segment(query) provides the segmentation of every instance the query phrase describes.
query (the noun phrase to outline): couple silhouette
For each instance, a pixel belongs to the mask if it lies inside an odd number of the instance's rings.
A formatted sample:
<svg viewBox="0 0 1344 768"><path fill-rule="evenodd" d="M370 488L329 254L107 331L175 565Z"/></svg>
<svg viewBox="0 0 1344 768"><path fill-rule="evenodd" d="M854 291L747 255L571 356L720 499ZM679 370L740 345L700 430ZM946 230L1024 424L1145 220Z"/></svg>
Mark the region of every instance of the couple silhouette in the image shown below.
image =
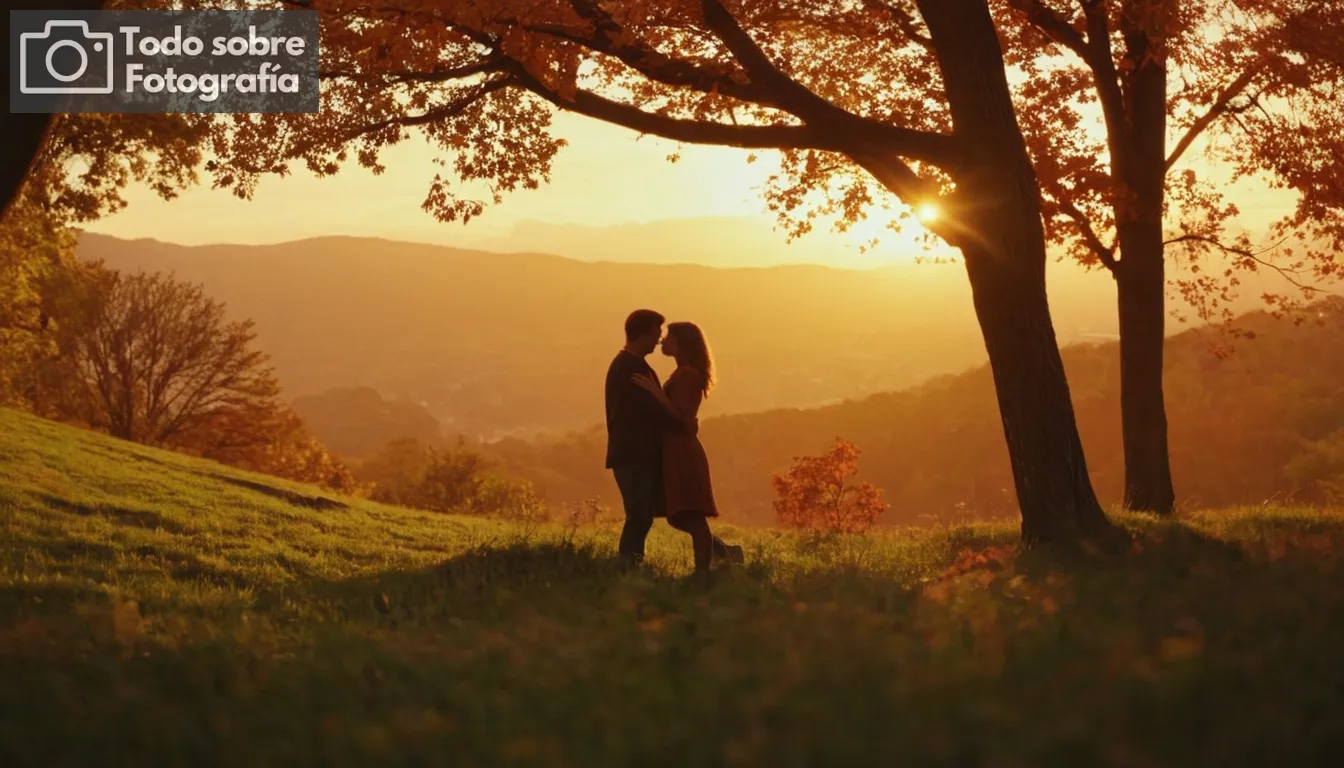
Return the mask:
<svg viewBox="0 0 1344 768"><path fill-rule="evenodd" d="M643 561L646 538L656 517L665 517L671 526L691 536L696 573L707 572L715 560L742 561L742 548L728 545L712 534L707 519L718 516L706 453L698 438L698 410L714 383L712 358L703 332L693 322L672 322L663 334L664 316L652 310L642 309L632 312L625 321L625 344L609 366L605 388L607 436L606 467L612 470L622 498L625 520L619 543L619 555L630 565ZM645 358L661 345L662 354L675 359L677 368L663 385Z"/></svg>

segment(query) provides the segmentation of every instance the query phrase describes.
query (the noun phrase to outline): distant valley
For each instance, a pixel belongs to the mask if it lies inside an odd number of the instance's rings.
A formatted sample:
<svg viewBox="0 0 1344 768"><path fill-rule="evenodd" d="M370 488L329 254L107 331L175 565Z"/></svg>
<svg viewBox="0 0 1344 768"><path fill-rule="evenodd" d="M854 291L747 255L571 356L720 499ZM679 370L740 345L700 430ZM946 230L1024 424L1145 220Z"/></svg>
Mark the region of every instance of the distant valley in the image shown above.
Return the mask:
<svg viewBox="0 0 1344 768"><path fill-rule="evenodd" d="M370 387L385 398L420 405L441 423L444 433L486 439L588 428L602 419L601 384L606 365L622 343L621 324L629 310L645 306L700 323L711 340L720 370L720 386L706 408L707 416L818 406L908 387L983 363L985 356L961 265L912 264L859 271L812 265L722 268L683 264L587 262L536 253L496 253L364 238L326 237L272 245L185 246L84 234L79 254L120 269L174 272L180 278L201 284L236 317L255 320L261 347L269 353L289 397L298 398L350 387ZM1114 287L1108 275L1054 263L1049 284L1061 343L1114 337ZM652 364L665 375L671 366L655 354Z"/></svg>

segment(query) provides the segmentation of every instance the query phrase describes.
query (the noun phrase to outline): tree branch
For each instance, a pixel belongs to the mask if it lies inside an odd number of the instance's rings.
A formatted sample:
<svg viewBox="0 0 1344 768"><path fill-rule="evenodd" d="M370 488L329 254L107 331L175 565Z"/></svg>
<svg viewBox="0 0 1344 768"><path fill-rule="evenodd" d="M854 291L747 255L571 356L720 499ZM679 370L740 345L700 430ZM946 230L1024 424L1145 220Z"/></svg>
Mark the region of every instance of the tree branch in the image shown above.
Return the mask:
<svg viewBox="0 0 1344 768"><path fill-rule="evenodd" d="M1075 222L1084 241L1105 267L1114 273L1118 267L1118 261L1115 257L1114 247L1107 247L1099 238L1086 215L1071 202L1062 196L1058 196L1055 201L1060 210Z"/></svg>
<svg viewBox="0 0 1344 768"><path fill-rule="evenodd" d="M1084 51L1084 58L1096 76L1103 106L1109 103L1118 110L1117 114L1123 114L1123 96L1113 58L1110 36L1110 28L1105 4L1096 0L1081 0L1086 21L1087 35Z"/></svg>
<svg viewBox="0 0 1344 768"><path fill-rule="evenodd" d="M642 133L693 144L705 144L760 149L811 149L841 151L838 140L806 125L733 125L708 121L682 119L659 115L582 90L577 91L571 99L564 98L519 67L512 78L515 83L548 101L558 108L617 125Z"/></svg>
<svg viewBox="0 0 1344 768"><path fill-rule="evenodd" d="M783 109L809 122L835 121L843 116L858 118L813 92L775 66L764 51L751 38L719 0L702 0L702 9L706 24L742 65L751 79L770 91Z"/></svg>
<svg viewBox="0 0 1344 768"><path fill-rule="evenodd" d="M1025 14L1027 20L1038 28L1052 40L1073 51L1086 60L1089 55L1088 44L1083 35L1055 12L1038 0L1009 0L1009 5Z"/></svg>
<svg viewBox="0 0 1344 768"><path fill-rule="evenodd" d="M899 8L884 0L862 0L865 7L888 16L908 39L930 52L934 51L932 38L921 33L915 24L914 16L907 10Z"/></svg>
<svg viewBox="0 0 1344 768"><path fill-rule="evenodd" d="M1260 58L1253 63L1225 88L1214 103L1188 128L1167 159L1165 169L1169 171L1196 139L1200 135L1213 123L1230 109L1231 102L1244 91L1267 64L1266 58Z"/></svg>
<svg viewBox="0 0 1344 768"><path fill-rule="evenodd" d="M765 53L737 22L719 0L701 0L706 24L723 42L754 82L758 83L773 95L779 107L829 135L877 145L875 148L945 168L951 168L959 163L961 155L958 143L953 136L898 127L853 114L818 95L776 67Z"/></svg>
<svg viewBox="0 0 1344 768"><path fill-rule="evenodd" d="M733 78L732 71L719 71L672 58L649 46L625 41L635 38L593 0L569 0L569 4L580 18L593 24L595 34L591 37L580 37L561 27L528 25L526 29L566 39L597 52L612 56L651 80L667 85L687 87L704 92L714 91L725 96L764 106L775 106L773 98L756 84Z"/></svg>
<svg viewBox="0 0 1344 768"><path fill-rule="evenodd" d="M1276 272L1291 284L1310 296L1319 293L1333 294L1333 292L1323 288L1303 284L1297 276L1297 271L1285 268L1260 258L1259 254L1274 250L1279 244L1264 249L1258 252L1253 252L1245 249L1227 245L1214 238L1202 235L1192 234L1185 234L1163 242L1163 246L1187 243L1198 243L1214 247L1224 252L1245 258Z"/></svg>
<svg viewBox="0 0 1344 768"><path fill-rule="evenodd" d="M468 78L477 75L500 71L505 60L499 54L492 54L477 61L462 66L431 70L423 73L407 72L367 72L343 70L319 70L319 78L362 80L380 77L388 78L395 82L446 82Z"/></svg>

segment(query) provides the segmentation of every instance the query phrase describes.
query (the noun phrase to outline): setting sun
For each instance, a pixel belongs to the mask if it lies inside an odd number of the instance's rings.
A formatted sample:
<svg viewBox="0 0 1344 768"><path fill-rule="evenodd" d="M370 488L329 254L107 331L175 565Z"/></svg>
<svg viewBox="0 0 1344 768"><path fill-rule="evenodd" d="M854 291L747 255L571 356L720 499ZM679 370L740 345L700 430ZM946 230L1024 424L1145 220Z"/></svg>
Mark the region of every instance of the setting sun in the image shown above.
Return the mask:
<svg viewBox="0 0 1344 768"><path fill-rule="evenodd" d="M916 216L920 222L927 225L936 222L939 217L939 210L938 206L932 203L925 203L918 206L915 211Z"/></svg>

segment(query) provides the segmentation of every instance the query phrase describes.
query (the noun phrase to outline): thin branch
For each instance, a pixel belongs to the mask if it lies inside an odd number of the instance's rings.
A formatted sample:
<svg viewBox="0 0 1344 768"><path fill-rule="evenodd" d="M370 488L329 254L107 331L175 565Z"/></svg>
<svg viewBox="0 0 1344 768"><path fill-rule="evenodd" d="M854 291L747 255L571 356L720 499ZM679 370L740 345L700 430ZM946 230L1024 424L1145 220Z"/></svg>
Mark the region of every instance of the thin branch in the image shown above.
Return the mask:
<svg viewBox="0 0 1344 768"><path fill-rule="evenodd" d="M898 127L853 114L818 95L776 67L719 0L701 0L706 24L723 42L754 82L758 83L772 94L781 108L830 135L877 144L880 148L908 158L947 168L960 164L961 154L958 141L950 135Z"/></svg>
<svg viewBox="0 0 1344 768"><path fill-rule="evenodd" d="M1095 75L1103 107L1116 110L1116 115L1123 119L1123 107L1124 101L1116 68L1114 62L1110 36L1110 29L1106 6L1097 0L1081 0L1086 21L1087 33L1084 57Z"/></svg>
<svg viewBox="0 0 1344 768"><path fill-rule="evenodd" d="M344 135L342 141L347 141L367 135L392 126L409 127L439 122L455 117L485 96L513 85L514 81L509 77L499 77L486 82L453 100L419 114L404 115L400 117L386 119L365 125Z"/></svg>
<svg viewBox="0 0 1344 768"><path fill-rule="evenodd" d="M1037 27L1051 39L1087 59L1089 55L1088 44L1083 35L1057 13L1038 0L1009 0L1009 5L1025 14L1028 21Z"/></svg>
<svg viewBox="0 0 1344 768"><path fill-rule="evenodd" d="M1118 267L1118 261L1115 257L1114 246L1108 247L1100 240L1087 216L1069 200L1061 195L1056 197L1056 202L1060 210L1075 222L1085 243L1107 269L1114 273Z"/></svg>
<svg viewBox="0 0 1344 768"><path fill-rule="evenodd" d="M768 107L777 106L769 93L752 83L735 80L732 73L694 64L670 57L650 47L621 41L621 36L603 31L606 27L600 27L594 36L586 36L561 25L530 23L510 19L506 21L528 32L544 35L575 44L592 51L613 57L650 80L666 85L691 88L704 93L715 92L741 101Z"/></svg>
<svg viewBox="0 0 1344 768"><path fill-rule="evenodd" d="M1331 290L1303 284L1297 276L1299 271L1282 267L1260 258L1259 254L1266 253L1276 249L1283 241L1257 252L1228 245L1208 236L1193 234L1185 234L1163 242L1163 246L1185 243L1200 243L1217 248L1225 252L1245 258L1276 272L1291 284L1310 296L1316 293L1334 294Z"/></svg>
<svg viewBox="0 0 1344 768"><path fill-rule="evenodd" d="M435 123L453 118L482 98L492 93L518 84L513 77L497 77L478 86L451 101L417 114L409 114L356 126L340 135L338 141L342 143L373 134L391 127L410 127ZM320 140L314 137L287 150L282 158L285 162L300 158L318 145ZM268 171L248 161L233 161L230 166L246 173L263 173Z"/></svg>
<svg viewBox="0 0 1344 768"><path fill-rule="evenodd" d="M497 54L492 54L472 63L450 68L432 70L425 72L377 72L342 70L319 70L319 77L325 79L341 79L360 80L381 77L387 78L394 82L446 82L463 79L500 70L505 59Z"/></svg>
<svg viewBox="0 0 1344 768"><path fill-rule="evenodd" d="M838 140L806 125L733 125L708 121L675 118L659 115L582 90L576 91L571 98L566 98L520 69L514 73L514 82L563 110L576 113L643 133L692 144L705 144L757 149L812 149L838 151L842 148Z"/></svg>
<svg viewBox="0 0 1344 768"><path fill-rule="evenodd" d="M707 92L713 90L723 95L743 101L771 106L773 101L766 92L736 72L714 70L672 58L650 46L628 40L636 39L594 0L569 0L569 4L578 16L593 24L596 37L578 42L593 50L611 55L652 80L670 85L688 86Z"/></svg>
<svg viewBox="0 0 1344 768"><path fill-rule="evenodd" d="M741 64L753 81L759 83L773 94L784 109L807 121L833 121L842 116L857 117L813 92L774 65L764 51L751 38L719 0L702 0L702 8L706 24L719 38Z"/></svg>
<svg viewBox="0 0 1344 768"><path fill-rule="evenodd" d="M865 7L888 16L908 39L930 52L934 51L932 38L920 32L915 23L914 16L908 11L883 0L862 0Z"/></svg>
<svg viewBox="0 0 1344 768"><path fill-rule="evenodd" d="M1192 124L1179 141L1167 159L1165 169L1169 171L1196 139L1200 135L1213 123L1230 109L1231 102L1245 90L1259 73L1266 67L1267 60L1263 57L1256 60L1224 89L1209 109Z"/></svg>

